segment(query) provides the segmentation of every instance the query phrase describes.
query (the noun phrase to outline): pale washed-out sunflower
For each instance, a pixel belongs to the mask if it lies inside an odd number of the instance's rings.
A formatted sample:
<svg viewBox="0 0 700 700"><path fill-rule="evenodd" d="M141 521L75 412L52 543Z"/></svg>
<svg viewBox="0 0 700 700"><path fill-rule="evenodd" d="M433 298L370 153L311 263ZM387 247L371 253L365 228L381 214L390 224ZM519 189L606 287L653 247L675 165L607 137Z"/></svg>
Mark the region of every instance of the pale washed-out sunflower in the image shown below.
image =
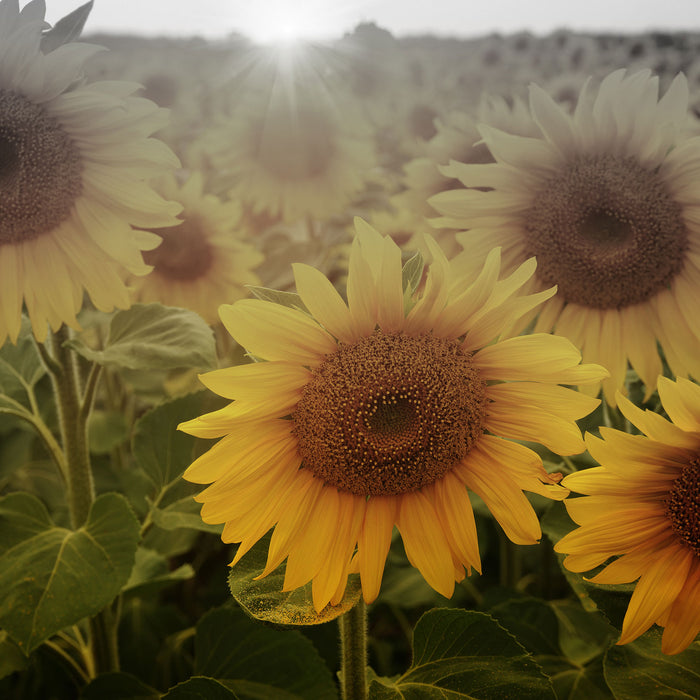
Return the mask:
<svg viewBox="0 0 700 700"><path fill-rule="evenodd" d="M512 542L531 545L541 537L539 522L523 490L560 500L567 492L556 485L559 475L547 474L538 455L515 440L534 440L561 454L579 453L585 448L575 420L589 413L598 400L558 385L600 381L606 370L594 365L580 365L580 352L566 339L542 333L491 343L516 318L555 293L551 289L529 297L516 294L536 268L530 259L506 279L499 280L500 257L497 249L488 257L480 277L469 287L433 241L428 242L433 256L422 295L412 299L402 288L401 252L394 242L359 219L349 261L346 303L327 278L313 267L296 263L294 273L303 311L260 300L244 300L220 308L221 319L231 334L258 362L203 374L203 384L233 402L228 406L180 425L181 430L203 438L223 438L184 472L187 481L212 484L197 496L205 522L224 523L223 541L240 543L233 565L267 532L274 527L264 577L287 559L284 589L291 590L312 581L313 602L318 611L342 598L349 572L359 571L364 597L368 603L377 597L394 525L400 531L408 558L435 590L448 597L467 571L480 568L475 522L467 489L481 496Z"/></svg>
<svg viewBox="0 0 700 700"><path fill-rule="evenodd" d="M145 262L154 267L149 275L130 279L135 300L146 302L154 301L197 311L210 325L218 322L217 309L221 303L231 303L248 295L245 285L256 285L261 282L253 269L262 262L263 256L251 244L246 242L238 228L241 218L241 205L235 201L223 202L213 195L204 192L202 173L193 173L183 185L179 186L174 176L165 177L158 184L158 191L164 196L182 204L181 223L175 226L159 229L155 232L163 239L158 247L144 253Z"/></svg>
<svg viewBox="0 0 700 700"><path fill-rule="evenodd" d="M656 623L663 627L662 652L671 655L682 651L700 634L700 387L683 377L674 381L660 376L657 390L670 421L649 410L645 412L618 394L619 409L645 435L632 435L609 428L601 428L602 440L587 433L586 442L589 452L601 465L567 476L562 483L573 491L587 495L565 500L569 515L580 526L560 540L555 547L556 551L567 554L564 564L570 571L583 572L607 564L591 581L603 584L622 584L637 581L623 623L620 645L631 642Z"/></svg>
<svg viewBox="0 0 700 700"><path fill-rule="evenodd" d="M71 42L44 54L40 47L45 8L43 1L35 0L19 11L17 0L1 0L0 15L0 345L8 335L14 342L19 332L23 303L29 315L35 336L40 341L46 338L48 324L55 330L65 323L74 327L86 290L97 308L106 311L130 306L129 293L123 281L123 271L145 275L149 270L140 253L159 244L157 235L140 229L174 225L181 206L164 200L147 185L147 179L179 165L176 156L161 142L147 137L166 123L167 114L151 102L130 96L140 87L136 84L109 81L86 84L82 78L83 64L101 47Z"/></svg>
<svg viewBox="0 0 700 700"><path fill-rule="evenodd" d="M232 198L239 199L255 214L265 213L289 223L303 218L324 219L343 211L353 197L364 188L376 163L368 125L339 94L296 87L289 92L275 89L268 94L252 94L241 100L230 120L211 130L208 136L212 162L222 186L227 188Z"/></svg>
<svg viewBox="0 0 700 700"><path fill-rule="evenodd" d="M516 97L510 105L501 97L484 95L478 107L476 119L462 111L451 111L444 118L435 120L436 133L431 139L423 144L420 155L404 165L403 190L391 198L392 207L404 218L410 211L415 219L415 247L419 247L422 235L432 229L432 234L450 258L461 249L455 235L457 230L449 228L437 229L428 222L436 216L436 210L428 203L431 197L440 192L463 187L461 182L442 173L440 167L447 165L453 160L468 163L482 163L493 162L493 157L481 138L477 129L477 122L486 122L510 133L526 136L534 135L536 128L525 103Z"/></svg>
<svg viewBox="0 0 700 700"><path fill-rule="evenodd" d="M700 319L696 304L700 289L700 138L688 136L688 92L685 78L678 74L662 98L658 99L658 79L645 70L629 76L621 69L604 78L596 96L585 83L572 116L559 106L539 86L530 86L530 111L542 134L537 138L524 138L481 125L479 131L497 162L479 165L452 163L443 172L461 180L467 187L484 187L490 190L462 189L436 195L430 202L444 215L443 224L470 229L460 235L466 264L477 266L494 245L502 246L505 267L509 270L534 255L539 263L530 290L558 285L558 293L541 307L536 331L554 331L571 339L582 351L584 361L600 362L610 370L611 377L602 383L607 401L614 404L616 390L623 387L629 361L642 379L650 396L662 371L657 341L675 375L700 377L700 355L696 352L700 336Z"/></svg>

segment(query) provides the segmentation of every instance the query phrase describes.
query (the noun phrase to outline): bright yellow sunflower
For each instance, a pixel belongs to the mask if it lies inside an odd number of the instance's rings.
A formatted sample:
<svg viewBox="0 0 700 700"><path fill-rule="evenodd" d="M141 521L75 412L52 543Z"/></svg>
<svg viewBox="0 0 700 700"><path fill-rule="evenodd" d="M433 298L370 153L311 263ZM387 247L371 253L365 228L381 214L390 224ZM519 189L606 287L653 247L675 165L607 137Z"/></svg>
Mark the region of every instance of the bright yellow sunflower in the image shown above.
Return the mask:
<svg viewBox="0 0 700 700"><path fill-rule="evenodd" d="M149 101L130 96L139 86L135 84L109 81L86 84L82 79L82 65L101 47L71 42L44 54L39 46L44 28L44 2L32 1L19 13L17 0L2 0L0 10L0 345L8 335L13 341L17 338L24 303L37 340L45 340L48 324L55 330L64 323L74 326L86 289L96 307L104 311L130 306L129 296L122 273L145 274L151 269L144 263L140 252L155 247L160 239L154 234L140 229L174 225L180 205L163 200L147 183L147 179L179 165L175 155L162 143L147 137L166 123L166 113Z"/></svg>
<svg viewBox="0 0 700 700"><path fill-rule="evenodd" d="M186 470L187 481L212 484L199 495L204 521L224 524L223 541L240 543L233 565L268 531L274 527L264 576L286 559L285 591L311 582L316 610L341 600L349 572L359 571L364 597L368 603L377 597L394 526L400 531L408 558L431 586L448 598L468 570L481 570L475 524L467 489L479 494L513 542L532 545L541 537L539 522L522 489L560 500L567 492L556 485L560 475L547 474L537 453L510 439L536 441L561 454L580 453L585 447L575 420L589 413L598 401L558 385L600 381L606 370L594 365L579 365L580 354L567 339L543 333L493 342L515 319L553 294L554 289L523 297L516 293L536 269L531 259L506 279L499 280L500 251L490 254L479 278L469 287L433 241L428 242L433 255L423 295L413 297L402 289L401 251L394 242L359 219L349 261L346 303L327 278L311 266L295 264L294 272L302 310L253 299L221 307L220 315L230 334L260 362L210 372L202 377L203 384L233 403L179 426L195 436L223 439Z"/></svg>
<svg viewBox="0 0 700 700"><path fill-rule="evenodd" d="M541 134L536 138L525 138L482 125L479 130L496 163L476 165L453 163L442 171L470 187L487 188L454 190L434 196L430 202L446 217L441 224L470 229L460 235L466 263L477 267L494 245L502 246L505 267L510 270L534 255L539 263L529 291L558 285L558 293L541 307L536 331L554 331L571 339L582 351L584 361L600 362L610 370L611 377L603 383L606 399L614 405L616 389L622 389L629 361L644 382L649 397L662 370L657 341L675 375L700 377L700 356L697 352L700 330L696 301L700 290L700 139L688 137L688 91L685 77L678 75L662 98L658 100L658 79L645 70L628 77L622 69L604 78L595 96L586 82L572 116L559 106L539 86L530 87L530 109Z"/></svg>
<svg viewBox="0 0 700 700"><path fill-rule="evenodd" d="M663 405L672 422L649 410L645 412L618 394L621 412L645 434L632 435L609 428L601 428L602 439L587 434L586 441L589 452L602 465L567 476L562 483L572 490L587 496L564 501L570 516L580 526L560 540L555 547L556 551L567 554L564 566L575 572L588 571L602 564L607 564L591 581L604 584L636 583L624 620L619 645L633 641L655 623L663 627L662 652L673 655L684 650L700 632L700 387L682 377L675 381L660 376L657 386Z"/></svg>
<svg viewBox="0 0 700 700"><path fill-rule="evenodd" d="M181 187L172 175L162 179L158 186L159 192L169 199L175 200L183 205L180 225L158 229L157 233L163 240L158 247L143 254L146 263L153 266L151 274L131 280L135 299L139 301L155 301L196 311L211 325L218 321L217 309L221 303L230 303L248 295L245 285L256 285L261 283L253 269L262 262L263 256L251 245L243 240L238 225L241 219L241 206L236 201L222 202L215 196L204 192L202 173L193 173Z"/></svg>

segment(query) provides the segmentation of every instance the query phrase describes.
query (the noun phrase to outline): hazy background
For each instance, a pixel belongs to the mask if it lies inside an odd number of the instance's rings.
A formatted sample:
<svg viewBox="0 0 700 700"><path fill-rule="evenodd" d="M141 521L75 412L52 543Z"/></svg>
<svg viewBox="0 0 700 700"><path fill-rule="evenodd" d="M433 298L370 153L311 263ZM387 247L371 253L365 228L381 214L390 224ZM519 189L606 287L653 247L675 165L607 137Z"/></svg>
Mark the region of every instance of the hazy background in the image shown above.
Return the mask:
<svg viewBox="0 0 700 700"><path fill-rule="evenodd" d="M241 33L256 41L265 42L296 38L319 39L336 39L362 22L374 22L397 36L424 34L459 37L474 37L496 32L506 34L525 30L537 34L547 34L557 29L588 32L633 33L648 31L700 31L700 0L584 0L576 4L558 0L485 0L481 2L465 0L96 0L85 33L107 32L147 35L191 36L196 35L212 39L224 37L233 32ZM52 23L82 4L82 0L46 0L48 21Z"/></svg>

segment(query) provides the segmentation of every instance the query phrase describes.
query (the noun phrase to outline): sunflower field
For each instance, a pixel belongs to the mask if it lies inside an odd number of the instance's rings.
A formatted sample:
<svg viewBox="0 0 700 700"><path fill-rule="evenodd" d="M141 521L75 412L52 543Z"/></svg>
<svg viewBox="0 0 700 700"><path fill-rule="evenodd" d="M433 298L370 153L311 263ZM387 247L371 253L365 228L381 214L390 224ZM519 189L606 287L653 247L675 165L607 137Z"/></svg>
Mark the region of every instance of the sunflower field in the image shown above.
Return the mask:
<svg viewBox="0 0 700 700"><path fill-rule="evenodd" d="M221 41L85 33L92 1L49 25L44 0L0 0L0 697L10 700L428 700L441 698L586 700L700 698L700 33L587 34L564 31L460 38L400 37L365 21L334 41L260 44L235 31Z"/></svg>

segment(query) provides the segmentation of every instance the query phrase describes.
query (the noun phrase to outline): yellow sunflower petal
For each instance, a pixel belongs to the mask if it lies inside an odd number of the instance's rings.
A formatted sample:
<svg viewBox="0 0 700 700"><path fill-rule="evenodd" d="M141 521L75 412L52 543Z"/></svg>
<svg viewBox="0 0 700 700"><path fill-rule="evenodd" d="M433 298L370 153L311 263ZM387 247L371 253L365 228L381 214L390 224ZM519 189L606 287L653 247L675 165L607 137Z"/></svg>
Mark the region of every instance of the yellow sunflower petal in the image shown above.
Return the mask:
<svg viewBox="0 0 700 700"><path fill-rule="evenodd" d="M618 394L618 403L623 415L651 439L666 444L692 450L700 448L700 435L686 432L652 411L641 409L624 397Z"/></svg>
<svg viewBox="0 0 700 700"><path fill-rule="evenodd" d="M231 399L255 399L268 397L277 398L279 393L296 392L308 382L312 375L306 368L295 363L274 361L261 363L252 363L216 370L199 375L200 381L208 388L223 397Z"/></svg>
<svg viewBox="0 0 700 700"><path fill-rule="evenodd" d="M268 360L279 360L315 366L321 362L323 355L334 351L337 347L335 340L313 320L300 311L265 301L251 299L239 301L233 305L222 305L219 312L224 325L233 338L243 346L251 355Z"/></svg>
<svg viewBox="0 0 700 700"><path fill-rule="evenodd" d="M480 350L473 356L485 380L515 380L578 384L587 381L598 381L607 375L607 371L596 365L579 365L581 356L577 348L566 338L544 334L535 334L507 339Z"/></svg>
<svg viewBox="0 0 700 700"><path fill-rule="evenodd" d="M297 291L305 305L322 326L335 337L344 342L352 342L355 338L353 320L347 306L333 285L323 273L308 265L296 263L293 267Z"/></svg>
<svg viewBox="0 0 700 700"><path fill-rule="evenodd" d="M684 585L695 555L692 551L678 547L671 547L649 566L636 585L624 619L619 644L625 644L635 639L647 630L678 596Z"/></svg>
<svg viewBox="0 0 700 700"><path fill-rule="evenodd" d="M365 516L359 536L357 558L361 580L364 601L369 604L375 600L379 592L387 555L391 544L392 531L398 515L398 505L397 500L391 497L378 496L369 499L366 505Z"/></svg>
<svg viewBox="0 0 700 700"><path fill-rule="evenodd" d="M700 567L696 562L691 565L691 569L682 588L671 607L665 625L662 641L662 653L667 654L676 654L687 648L700 632Z"/></svg>
<svg viewBox="0 0 700 700"><path fill-rule="evenodd" d="M403 494L400 501L397 523L397 527L401 533L407 557L413 566L419 569L426 581L437 591L447 598L452 596L455 583L451 552L448 547L433 504L419 491Z"/></svg>

